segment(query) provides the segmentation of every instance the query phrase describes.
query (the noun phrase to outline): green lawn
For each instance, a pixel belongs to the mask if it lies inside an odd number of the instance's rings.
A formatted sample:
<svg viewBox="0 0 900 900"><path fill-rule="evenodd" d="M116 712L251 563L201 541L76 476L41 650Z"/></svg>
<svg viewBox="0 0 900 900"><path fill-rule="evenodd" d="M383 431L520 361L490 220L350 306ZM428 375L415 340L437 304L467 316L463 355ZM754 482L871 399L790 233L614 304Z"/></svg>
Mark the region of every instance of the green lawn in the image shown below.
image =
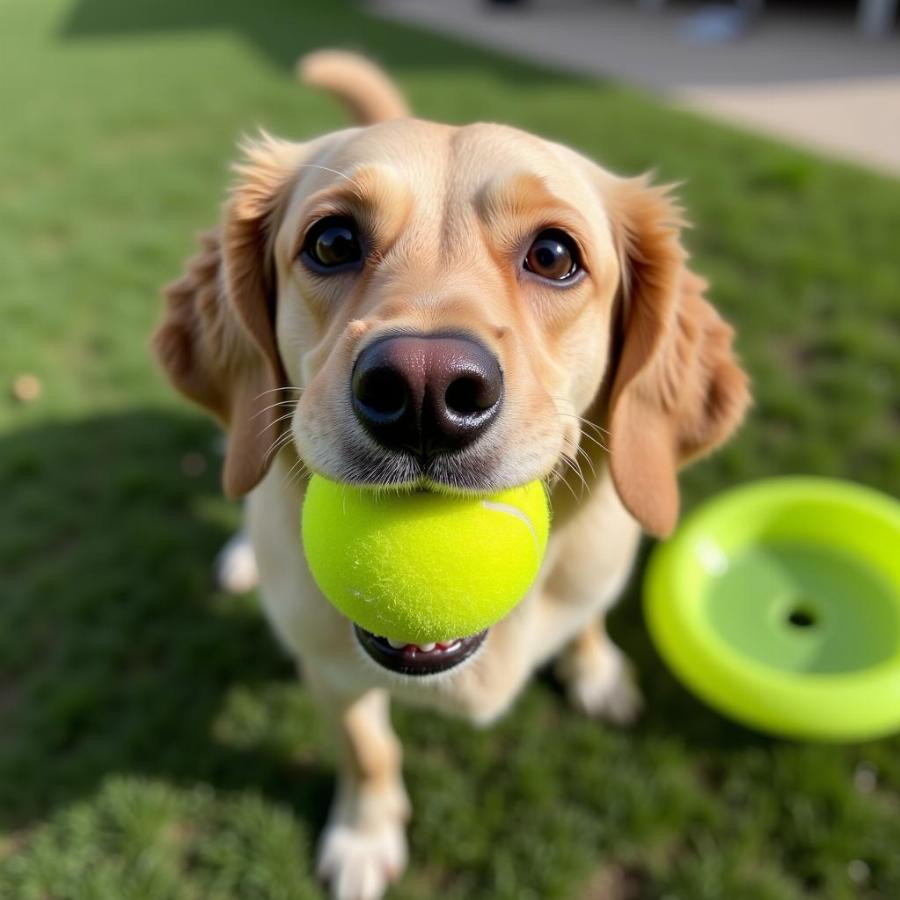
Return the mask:
<svg viewBox="0 0 900 900"><path fill-rule="evenodd" d="M7 0L0 5L0 580L0 899L170 900L321 897L311 873L311 850L328 807L334 751L307 695L266 630L254 597L229 598L212 589L209 562L239 518L218 493L217 431L168 391L149 357L146 340L159 311L158 287L177 273L195 232L213 223L237 137L259 125L298 139L345 123L334 103L293 84L289 65L301 50L334 43L371 52L394 71L423 115L451 121L501 119L573 144L624 173L656 166L664 179L686 179L683 194L696 227L689 240L698 268L713 279L715 301L740 328L739 349L754 378L757 405L738 442L684 478L688 504L736 482L774 473L805 472L847 476L900 495L900 184L714 126L616 86L564 78L427 35L376 22L342 0L247 3L228 0ZM392 897L451 900L553 898L718 900L900 898L900 739L845 748L777 743L728 724L690 698L662 668L646 638L634 588L613 622L615 634L638 663L649 711L633 732L609 730L569 712L551 678L538 679L505 722L486 733L425 713L396 710L416 812L411 831L413 865ZM38 374L45 390L38 402L18 405L6 388L19 371Z"/></svg>

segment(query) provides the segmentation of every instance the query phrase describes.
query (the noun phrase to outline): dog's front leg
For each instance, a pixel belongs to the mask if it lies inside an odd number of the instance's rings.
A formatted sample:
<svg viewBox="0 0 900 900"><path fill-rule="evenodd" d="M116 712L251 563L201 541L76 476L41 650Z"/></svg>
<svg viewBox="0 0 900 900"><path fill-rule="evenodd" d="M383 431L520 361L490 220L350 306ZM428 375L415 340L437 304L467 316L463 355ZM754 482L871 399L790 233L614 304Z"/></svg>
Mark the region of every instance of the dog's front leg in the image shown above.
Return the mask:
<svg viewBox="0 0 900 900"><path fill-rule="evenodd" d="M569 700L576 709L590 716L603 719L618 725L632 724L641 712L643 701L629 660L607 635L602 621L592 621L572 640L559 657L556 667L556 674L563 683Z"/></svg>
<svg viewBox="0 0 900 900"><path fill-rule="evenodd" d="M405 827L410 808L401 773L401 746L391 726L389 714L389 696L385 690L373 689L354 697L341 696L328 688L314 683L312 687L321 704L323 712L333 723L340 746L341 754L336 793L328 821L320 840L317 868L318 876L328 882L334 900L377 900L405 869L407 858Z"/></svg>

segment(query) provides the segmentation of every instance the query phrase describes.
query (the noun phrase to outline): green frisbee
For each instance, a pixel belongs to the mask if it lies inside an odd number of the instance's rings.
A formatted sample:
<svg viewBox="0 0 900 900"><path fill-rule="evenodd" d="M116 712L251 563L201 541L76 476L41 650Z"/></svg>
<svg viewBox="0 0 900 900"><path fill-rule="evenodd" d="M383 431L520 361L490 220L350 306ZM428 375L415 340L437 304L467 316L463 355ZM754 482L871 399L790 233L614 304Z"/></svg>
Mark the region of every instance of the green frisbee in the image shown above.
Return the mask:
<svg viewBox="0 0 900 900"><path fill-rule="evenodd" d="M865 740L900 731L900 503L887 496L855 484L816 478L797 477L766 480L729 491L693 512L671 540L656 549L646 575L644 603L649 632L663 659L688 689L721 713L758 730L785 737L831 741Z"/></svg>

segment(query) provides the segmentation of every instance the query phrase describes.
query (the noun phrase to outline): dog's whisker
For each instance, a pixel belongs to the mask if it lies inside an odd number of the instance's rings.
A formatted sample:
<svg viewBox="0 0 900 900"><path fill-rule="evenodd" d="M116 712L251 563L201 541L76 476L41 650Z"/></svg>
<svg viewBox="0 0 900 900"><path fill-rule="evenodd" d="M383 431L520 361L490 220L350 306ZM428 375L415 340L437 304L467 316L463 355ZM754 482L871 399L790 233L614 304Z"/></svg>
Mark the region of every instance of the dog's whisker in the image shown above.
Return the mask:
<svg viewBox="0 0 900 900"><path fill-rule="evenodd" d="M579 502L579 498L571 484L569 482L564 472L559 479L565 485L572 495L573 499L576 503ZM574 470L570 460L564 455L560 457L560 462L569 469Z"/></svg>
<svg viewBox="0 0 900 900"><path fill-rule="evenodd" d="M287 490L291 488L301 480L309 471L303 459L299 455L297 460L292 466L283 480Z"/></svg>
<svg viewBox="0 0 900 900"><path fill-rule="evenodd" d="M278 407L285 406L289 406L296 407L298 403L298 400L290 400L283 400L269 405L255 413L253 415L250 419L254 419L267 412Z"/></svg>
<svg viewBox="0 0 900 900"><path fill-rule="evenodd" d="M596 477L596 469L592 459L585 449L580 446L576 446L575 449L577 454L586 461L590 468L592 476Z"/></svg>
<svg viewBox="0 0 900 900"><path fill-rule="evenodd" d="M611 454L609 447L601 440L592 436L592 435L582 432L582 437L589 441L603 450L606 454Z"/></svg>
<svg viewBox="0 0 900 900"><path fill-rule="evenodd" d="M351 184L356 185L356 181L345 173L323 165L308 163L298 165L297 168L311 168L327 172L343 178Z"/></svg>
<svg viewBox="0 0 900 900"><path fill-rule="evenodd" d="M268 464L271 456L288 444L291 438L291 431L288 429L282 434L276 437L269 449L267 451L264 457L264 465Z"/></svg>
<svg viewBox="0 0 900 900"><path fill-rule="evenodd" d="M576 416L583 425L584 426L591 429L596 432L601 434L610 435L609 431L596 423L582 416Z"/></svg>
<svg viewBox="0 0 900 900"><path fill-rule="evenodd" d="M588 429L596 435L607 435L610 433L604 428L602 428L597 424L579 416L578 418L581 422L581 427Z"/></svg>
<svg viewBox="0 0 900 900"><path fill-rule="evenodd" d="M567 409L563 410L557 409L558 414L572 417L581 422L584 426L603 434L609 435L611 433L606 429L592 421ZM569 405L569 401L565 398L551 395L551 399L561 404Z"/></svg>
<svg viewBox="0 0 900 900"><path fill-rule="evenodd" d="M261 392L253 398L254 402L268 394L286 391L293 391L301 394L306 389L288 385L284 385L279 387L268 389Z"/></svg>
<svg viewBox="0 0 900 900"><path fill-rule="evenodd" d="M569 458L564 453L564 457L567 461L571 469L580 482L580 497L583 498L585 491L589 491L589 487L581 469L580 465L576 459Z"/></svg>
<svg viewBox="0 0 900 900"><path fill-rule="evenodd" d="M589 429L599 435L608 435L611 433L608 430L598 425L585 417L572 413L567 413L581 423L582 427Z"/></svg>
<svg viewBox="0 0 900 900"><path fill-rule="evenodd" d="M578 501L578 497L575 492L571 485L567 480L566 475L564 471L561 471L557 483L563 484L569 491L572 495L573 499L577 504Z"/></svg>
<svg viewBox="0 0 900 900"><path fill-rule="evenodd" d="M291 411L277 418L263 427L257 435L257 438L261 437L266 431L284 421L292 418L294 414L293 408Z"/></svg>
<svg viewBox="0 0 900 900"><path fill-rule="evenodd" d="M286 441L280 441L279 443L275 444L271 447L267 453L265 458L264 465L268 465L269 460L273 455L277 455L278 452L286 446Z"/></svg>
<svg viewBox="0 0 900 900"><path fill-rule="evenodd" d="M608 454L612 453L601 439L581 429L581 435L586 439L598 446ZM575 419L581 422L582 426L589 425L592 427L599 429L599 427L577 415L576 414L557 410L557 415L562 416L567 416Z"/></svg>
<svg viewBox="0 0 900 900"><path fill-rule="evenodd" d="M610 435L610 431L588 420L581 417L581 421L583 426L590 429L597 434L609 436Z"/></svg>

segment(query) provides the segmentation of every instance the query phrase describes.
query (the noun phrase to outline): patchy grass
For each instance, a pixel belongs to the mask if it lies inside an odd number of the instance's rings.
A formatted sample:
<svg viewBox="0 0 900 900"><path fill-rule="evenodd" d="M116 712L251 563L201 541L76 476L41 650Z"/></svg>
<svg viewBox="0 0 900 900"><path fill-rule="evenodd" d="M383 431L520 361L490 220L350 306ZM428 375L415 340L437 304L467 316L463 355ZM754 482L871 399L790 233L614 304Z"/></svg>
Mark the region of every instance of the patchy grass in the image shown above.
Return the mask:
<svg viewBox="0 0 900 900"><path fill-rule="evenodd" d="M173 396L153 369L145 341L159 310L157 287L177 273L195 232L210 224L221 199L235 139L258 125L297 138L343 124L332 102L292 84L289 64L302 49L336 43L368 50L392 68L423 115L451 121L497 118L572 143L624 173L656 166L663 179L686 179L683 195L696 227L689 239L699 269L712 277L716 302L739 327L741 352L753 375L758 405L739 440L684 479L689 504L738 481L786 471L841 475L900 494L900 255L900 185L717 127L614 86L561 77L427 35L376 22L346 3L138 0L7 0L0 8L0 272L0 385L27 371L43 380L42 398L28 405L0 399L0 897L110 900L320 897L310 871L310 850L328 807L333 751L307 696L268 634L254 599L218 595L210 584L209 561L238 519L236 510L218 497L216 431ZM634 587L614 622L615 633L638 663L650 710L630 734L606 729L568 712L550 680L538 680L507 719L486 733L424 713L397 710L415 808L412 865L394 898L679 898L689 900L900 898L900 741L823 748L770 741L726 723L684 693L660 665L644 635Z"/></svg>

